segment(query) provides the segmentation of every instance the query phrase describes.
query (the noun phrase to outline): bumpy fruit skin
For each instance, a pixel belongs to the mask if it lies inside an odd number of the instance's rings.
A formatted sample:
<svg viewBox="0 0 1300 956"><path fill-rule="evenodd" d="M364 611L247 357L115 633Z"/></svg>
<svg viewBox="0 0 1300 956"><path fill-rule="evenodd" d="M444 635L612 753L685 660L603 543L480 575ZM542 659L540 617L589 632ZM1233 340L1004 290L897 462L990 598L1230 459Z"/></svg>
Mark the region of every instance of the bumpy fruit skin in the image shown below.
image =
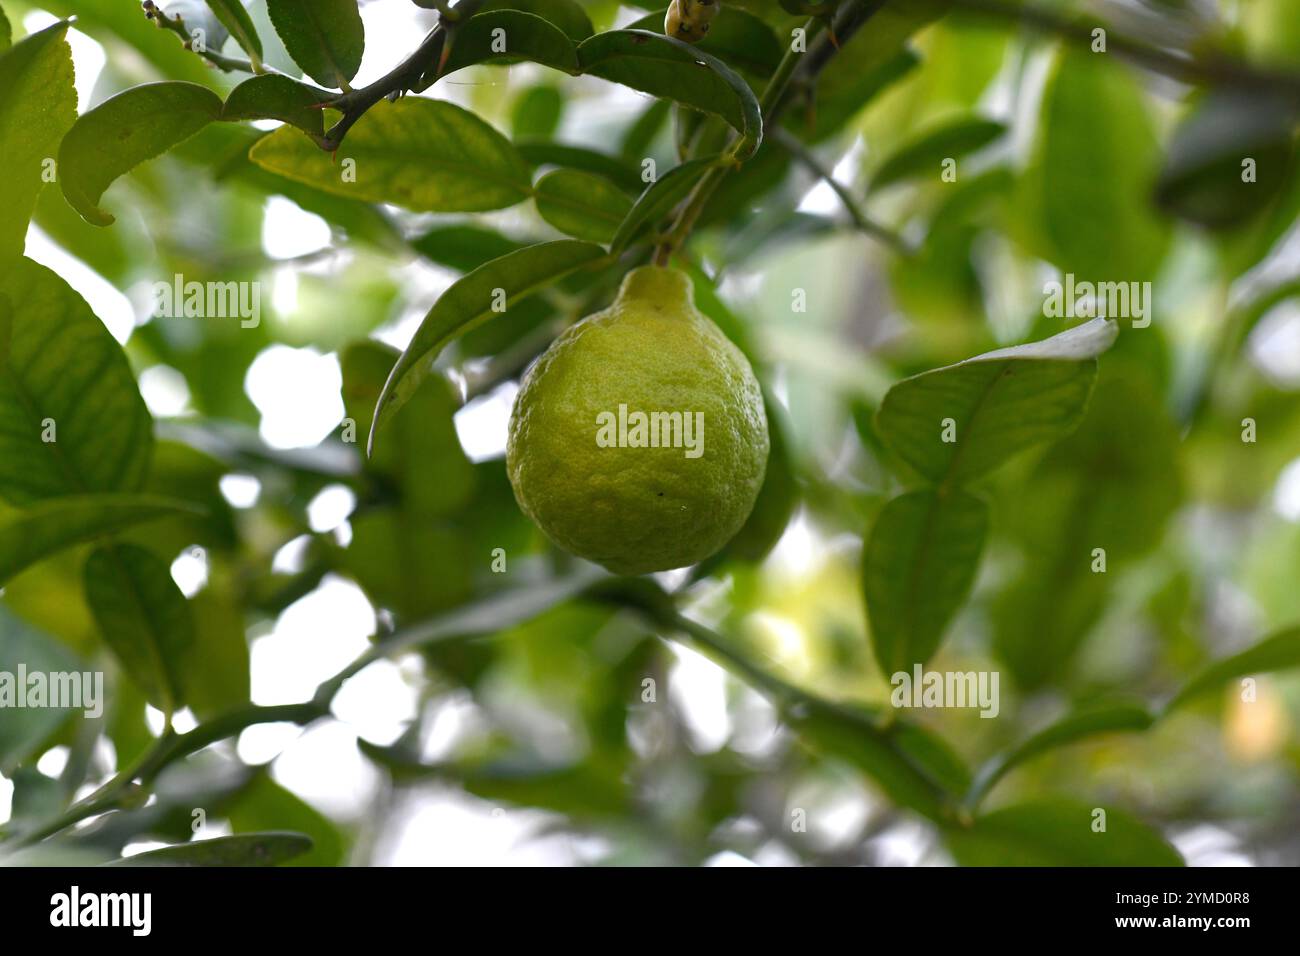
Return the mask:
<svg viewBox="0 0 1300 956"><path fill-rule="evenodd" d="M648 266L629 272L613 305L567 328L527 373L513 409L507 448L507 470L520 506L558 546L622 574L640 574L688 566L714 554L736 534L750 513L764 479L770 438L760 388L747 359L712 322L694 308L690 278L677 270ZM682 447L600 447L597 438L600 413L618 414L620 404L628 411L704 413L703 455L689 459Z"/></svg>

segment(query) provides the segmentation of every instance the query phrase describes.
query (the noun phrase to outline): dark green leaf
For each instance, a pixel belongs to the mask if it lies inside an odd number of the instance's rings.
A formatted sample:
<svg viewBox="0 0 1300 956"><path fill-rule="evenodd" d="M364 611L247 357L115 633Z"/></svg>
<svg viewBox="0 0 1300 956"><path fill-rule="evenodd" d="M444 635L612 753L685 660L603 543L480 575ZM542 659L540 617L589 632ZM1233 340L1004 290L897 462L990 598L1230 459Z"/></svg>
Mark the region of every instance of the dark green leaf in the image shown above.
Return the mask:
<svg viewBox="0 0 1300 956"><path fill-rule="evenodd" d="M97 206L101 196L112 182L141 163L162 154L221 117L222 103L219 96L205 87L183 82L160 82L134 87L113 97L79 117L63 140L59 153L60 182L65 196L87 221L104 227L114 222L114 217Z"/></svg>
<svg viewBox="0 0 1300 956"><path fill-rule="evenodd" d="M916 664L924 664L940 645L945 629L971 590L987 532L987 507L983 502L959 490L943 493L933 489L903 495L889 502L878 517L864 551L863 584L875 656L886 676L909 670Z"/></svg>
<svg viewBox="0 0 1300 956"><path fill-rule="evenodd" d="M57 152L59 143L77 117L71 51L65 39L68 25L60 22L24 40L0 54L0 143L4 144L6 172L0 179L0 280L22 254L28 225L47 177L54 172L48 165ZM6 42L0 48L8 47L8 24L0 32Z"/></svg>
<svg viewBox="0 0 1300 956"><path fill-rule="evenodd" d="M165 847L115 861L110 866L142 867L149 866L200 866L205 867L276 866L309 852L313 846L312 839L302 833L268 831L261 833L238 834Z"/></svg>
<svg viewBox="0 0 1300 956"><path fill-rule="evenodd" d="M497 314L509 315L509 305L577 270L593 264L604 256L604 249L594 244L572 240L561 240L527 247L490 262L468 274L448 288L426 316L407 349L393 368L377 406L369 443L370 453L374 452L377 433L391 416L410 398L429 374L432 361L451 340ZM504 314L494 310L494 305L506 307Z"/></svg>
<svg viewBox="0 0 1300 956"><path fill-rule="evenodd" d="M718 161L714 158L703 158L688 161L675 167L647 187L631 207L617 229L611 241L611 253L620 254L645 225L657 222L684 200L707 170Z"/></svg>
<svg viewBox="0 0 1300 956"><path fill-rule="evenodd" d="M577 52L573 41L560 29L541 17L512 9L480 13L455 31L450 52L439 76L444 76L474 64L497 61L508 63L529 60L569 74L577 73L578 67Z"/></svg>
<svg viewBox="0 0 1300 956"><path fill-rule="evenodd" d="M1082 419L1096 374L1096 357L1113 344L1119 327L1107 319L1096 319L1045 340L990 352L951 366L926 372L897 383L888 392L876 417L881 437L913 468L935 482L961 484L994 469L1019 452L1070 433Z"/></svg>
<svg viewBox="0 0 1300 956"><path fill-rule="evenodd" d="M535 199L538 211L543 218L558 230L576 238L603 243L610 240L632 206L632 201L620 190L604 178L576 170L559 169L545 175L535 184Z"/></svg>
<svg viewBox="0 0 1300 956"><path fill-rule="evenodd" d="M741 8L728 6L723 8L710 24L709 31L695 46L736 68L765 79L774 72L783 55L782 45L770 26L761 18ZM628 29L663 33L666 9L660 9L626 25Z"/></svg>
<svg viewBox="0 0 1300 956"><path fill-rule="evenodd" d="M206 0L208 6L221 23L249 55L254 68L260 67L263 49L251 17L240 0Z"/></svg>
<svg viewBox="0 0 1300 956"><path fill-rule="evenodd" d="M0 294L13 304L7 349L0 350L0 495L18 505L52 496L98 491L128 491L140 488L148 466L153 442L151 417L141 397L124 352L81 297L53 272L25 258L0 283Z"/></svg>
<svg viewBox="0 0 1300 956"><path fill-rule="evenodd" d="M169 716L186 703L186 693L182 682L185 659L194 641L194 625L186 599L170 576L169 564L149 551L134 545L110 544L97 549L87 560L84 579L87 600L105 641L125 670L153 705Z"/></svg>
<svg viewBox="0 0 1300 956"><path fill-rule="evenodd" d="M947 842L960 866L1183 866L1182 858L1160 833L1119 810L1095 807L1059 799L1020 804L977 818L970 828L946 830ZM1105 810L1105 832L1095 832L1096 810Z"/></svg>
<svg viewBox="0 0 1300 956"><path fill-rule="evenodd" d="M523 248L525 244L506 237L495 231L469 224L459 224L447 226L436 226L410 242L413 247L432 261L464 273L479 267L492 260Z"/></svg>
<svg viewBox="0 0 1300 956"><path fill-rule="evenodd" d="M877 189L912 177L931 176L937 181L942 171L941 165L945 159L955 159L977 151L1002 136L1006 131L1006 125L996 121L972 117L963 117L927 131L891 153L884 161L872 179L872 188Z"/></svg>
<svg viewBox="0 0 1300 956"><path fill-rule="evenodd" d="M69 546L89 541L144 522L193 511L186 503L151 496L108 494L92 495L69 495L39 503L23 510L0 517L0 586L27 567Z"/></svg>
<svg viewBox="0 0 1300 956"><path fill-rule="evenodd" d="M2 9L0 9L0 53L10 48L11 44L12 34L11 27L7 18Z"/></svg>
<svg viewBox="0 0 1300 956"><path fill-rule="evenodd" d="M718 115L743 136L744 146L737 157L745 159L759 146L762 135L762 121L757 100L746 82L719 60L681 41L645 31L618 30L599 34L581 43L577 49L581 72L616 82L655 96L665 97L704 112Z"/></svg>
<svg viewBox="0 0 1300 956"><path fill-rule="evenodd" d="M228 121L274 119L282 121L300 129L319 140L324 136L323 111L316 106L324 100L323 92L279 74L266 74L245 80L231 92L223 107L221 119Z"/></svg>
<svg viewBox="0 0 1300 956"><path fill-rule="evenodd" d="M1164 167L1156 186L1156 201L1165 212L1212 229L1229 229L1256 215L1283 190L1293 169L1293 131L1297 116L1295 108L1283 95L1272 97L1223 90L1209 94L1174 132ZM1249 182L1242 163L1248 159L1254 164Z"/></svg>
<svg viewBox="0 0 1300 956"><path fill-rule="evenodd" d="M726 546L725 553L745 561L756 562L762 560L779 541L789 522L799 499L799 490L794 471L793 451L787 434L789 426L785 413L773 399L765 394L765 405L769 429L770 449L764 481L750 516L737 534Z"/></svg>
<svg viewBox="0 0 1300 956"><path fill-rule="evenodd" d="M516 146L523 157L530 163L536 166L550 165L568 169L574 169L604 177L628 192L639 192L644 185L639 168L619 158L591 149L555 142L531 140L527 141L516 141Z"/></svg>
<svg viewBox="0 0 1300 956"><path fill-rule="evenodd" d="M317 83L333 89L344 88L357 72L364 52L364 26L358 10L357 0L267 0L267 9L277 34L296 63Z"/></svg>
<svg viewBox="0 0 1300 956"><path fill-rule="evenodd" d="M336 158L293 130L285 127L258 141L249 158L266 170L336 195L373 202L387 202L416 211L461 212L493 210L513 205L532 195L529 166L505 137L473 113L445 101L408 97L394 103L382 102L371 108L349 133Z"/></svg>
<svg viewBox="0 0 1300 956"><path fill-rule="evenodd" d="M579 0L488 0L483 9L484 13L504 9L521 11L541 18L556 26L576 44L591 36L594 30L590 19Z"/></svg>
<svg viewBox="0 0 1300 956"><path fill-rule="evenodd" d="M1300 667L1300 627L1291 627L1270 636L1244 651L1213 663L1193 677L1163 708L1162 713L1168 713L1183 706L1202 694L1219 688L1232 679L1262 673Z"/></svg>

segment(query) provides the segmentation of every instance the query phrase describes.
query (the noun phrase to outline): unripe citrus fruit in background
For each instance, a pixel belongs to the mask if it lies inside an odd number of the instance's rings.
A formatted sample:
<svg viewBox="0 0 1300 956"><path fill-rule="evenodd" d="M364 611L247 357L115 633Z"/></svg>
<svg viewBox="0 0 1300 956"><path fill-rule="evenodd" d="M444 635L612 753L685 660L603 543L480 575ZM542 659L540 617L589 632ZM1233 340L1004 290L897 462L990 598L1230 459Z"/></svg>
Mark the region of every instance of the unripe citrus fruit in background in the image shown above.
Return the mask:
<svg viewBox="0 0 1300 956"><path fill-rule="evenodd" d="M520 506L558 546L622 574L639 574L691 565L715 553L735 535L750 514L763 481L769 450L768 428L760 387L745 356L693 305L691 280L681 271L647 265L626 275L614 304L566 329L526 374L511 417L507 456L508 473Z"/></svg>

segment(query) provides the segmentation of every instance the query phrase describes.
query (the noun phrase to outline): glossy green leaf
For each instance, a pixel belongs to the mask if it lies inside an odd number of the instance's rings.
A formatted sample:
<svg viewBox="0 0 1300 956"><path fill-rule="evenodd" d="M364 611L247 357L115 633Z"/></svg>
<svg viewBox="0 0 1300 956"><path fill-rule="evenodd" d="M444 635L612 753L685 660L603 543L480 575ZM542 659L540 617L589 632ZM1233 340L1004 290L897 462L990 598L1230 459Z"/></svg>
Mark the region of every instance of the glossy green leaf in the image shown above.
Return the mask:
<svg viewBox="0 0 1300 956"><path fill-rule="evenodd" d="M743 136L744 146L738 155L744 160L758 147L762 137L762 120L757 99L745 81L718 59L678 40L645 31L620 30L597 34L578 46L579 63L583 73L598 76L656 96L668 98L703 112L718 115Z"/></svg>
<svg viewBox="0 0 1300 956"><path fill-rule="evenodd" d="M601 246L574 240L560 240L527 247L490 262L463 277L446 290L424 319L408 347L394 366L378 402L369 442L370 454L374 453L377 434L396 411L412 396L429 373L433 361L445 346L456 337L496 315L503 315L508 319L510 305L569 274L593 264L605 256Z"/></svg>
<svg viewBox="0 0 1300 956"><path fill-rule="evenodd" d="M152 496L112 494L68 495L42 502L0 518L0 585L31 565L69 546L90 541L145 522L191 512L193 508L183 502Z"/></svg>
<svg viewBox="0 0 1300 956"><path fill-rule="evenodd" d="M940 645L945 629L971 590L987 532L988 508L983 502L961 491L924 490L903 495L890 501L879 514L863 553L863 584L875 656L886 675L910 671L913 665L925 663Z"/></svg>
<svg viewBox="0 0 1300 956"><path fill-rule="evenodd" d="M455 32L450 50L440 76L444 76L478 63L532 61L569 74L577 73L578 68L577 51L573 41L557 26L538 16L512 9L483 12L473 17Z"/></svg>
<svg viewBox="0 0 1300 956"><path fill-rule="evenodd" d="M710 24L709 32L695 45L702 50L738 69L762 78L770 76L775 70L783 55L783 48L772 28L762 18L739 7L725 6ZM664 27L666 8L662 8L628 24L626 28L661 33Z"/></svg>
<svg viewBox="0 0 1300 956"><path fill-rule="evenodd" d="M303 834L286 831L270 831L259 833L247 833L190 842L143 852L133 856L115 861L109 865L123 867L178 866L224 867L275 866L309 853L313 845L311 838Z"/></svg>
<svg viewBox="0 0 1300 956"><path fill-rule="evenodd" d="M359 68L364 50L364 26L359 13L357 0L267 0L267 9L277 34L296 63L317 83L333 89L345 88Z"/></svg>
<svg viewBox="0 0 1300 956"><path fill-rule="evenodd" d="M81 115L63 140L59 153L60 182L67 201L90 223L107 227L115 218L98 206L101 195L113 181L147 160L157 157L221 117L222 99L205 87L183 82L157 82L130 88Z"/></svg>
<svg viewBox="0 0 1300 956"><path fill-rule="evenodd" d="M959 865L968 866L1183 866L1183 859L1159 832L1120 810L1096 807L1061 799L1051 799L1014 805L977 818L972 826L962 829L952 828L945 832L947 843ZM1104 833L1093 829L1102 825L1098 810L1104 810Z"/></svg>
<svg viewBox="0 0 1300 956"><path fill-rule="evenodd" d="M59 23L31 36L0 54L0 143L4 144L6 172L0 179L0 279L23 252L28 225L36 207L38 196L47 179L54 173L51 162L57 153L59 143L77 117L71 51L66 41L67 23ZM3 32L7 41L7 23Z"/></svg>
<svg viewBox="0 0 1300 956"><path fill-rule="evenodd" d="M82 298L52 271L25 258L0 283L0 294L11 303L7 348L0 350L0 496L18 505L53 496L100 491L129 491L141 487L152 451L152 419L143 402L124 352Z"/></svg>
<svg viewBox="0 0 1300 956"><path fill-rule="evenodd" d="M317 105L325 100L323 92L279 74L266 74L245 80L230 93L222 109L221 119L228 121L271 119L279 120L298 128L320 141L324 135L323 111Z"/></svg>
<svg viewBox="0 0 1300 956"><path fill-rule="evenodd" d="M1167 158L1155 188L1156 201L1165 212L1212 229L1229 229L1255 216L1280 194L1294 168L1294 131L1298 110L1284 95L1272 97L1228 91L1210 93L1178 127L1169 146Z"/></svg>
<svg viewBox="0 0 1300 956"><path fill-rule="evenodd" d="M208 7L230 34L249 55L255 68L260 65L263 54L263 48L252 19L240 0L206 0Z"/></svg>
<svg viewBox="0 0 1300 956"><path fill-rule="evenodd" d="M1155 717L1145 705L1129 703L1119 703L1087 707L1070 713L1031 736L1019 744L989 760L978 772L967 801L968 806L975 807L1009 771L1043 753L1093 737L1106 734L1144 731L1154 723Z"/></svg>
<svg viewBox="0 0 1300 956"><path fill-rule="evenodd" d="M930 480L951 484L964 483L994 469L1019 452L1070 433L1082 419L1096 374L1096 357L1112 345L1119 327L1109 320L1096 319L1045 340L987 353L963 362L917 375L899 382L889 390L876 417L882 438L910 465Z"/></svg>
<svg viewBox="0 0 1300 956"><path fill-rule="evenodd" d="M632 206L632 201L620 190L606 179L576 170L560 169L548 173L539 179L535 186L535 201L541 217L564 234L589 241L604 243L610 240Z"/></svg>
<svg viewBox="0 0 1300 956"><path fill-rule="evenodd" d="M668 215L671 210L684 200L707 170L717 162L715 158L702 158L688 161L673 168L647 187L633 204L618 227L611 241L611 253L620 254L647 224L652 224Z"/></svg>
<svg viewBox="0 0 1300 956"><path fill-rule="evenodd" d="M1213 663L1197 674L1167 703L1162 712L1167 713L1180 708L1204 693L1220 688L1231 680L1256 674L1300 667L1300 627L1292 627L1271 635L1246 650Z"/></svg>
<svg viewBox="0 0 1300 956"><path fill-rule="evenodd" d="M124 669L153 705L169 716L186 703L186 689L183 684L185 660L194 642L194 623L186 599L172 579L168 563L151 552L135 545L109 544L94 551L86 562L84 580L87 600L104 639Z"/></svg>
<svg viewBox="0 0 1300 956"><path fill-rule="evenodd" d="M576 44L591 36L594 31L590 17L579 0L489 0L482 8L484 13L505 9L520 11L539 17L556 26Z"/></svg>
<svg viewBox="0 0 1300 956"><path fill-rule="evenodd" d="M1006 131L1006 126L1001 122L975 117L963 117L927 131L891 153L882 163L872 179L872 188L876 189L914 177L932 177L937 183L943 171L941 164L948 159L956 159L979 150L1001 137Z"/></svg>
<svg viewBox="0 0 1300 956"><path fill-rule="evenodd" d="M392 103L382 102L371 108L352 129L335 157L291 129L280 129L255 144L249 157L263 169L335 195L372 202L392 203L414 211L464 212L500 209L516 204L532 194L529 167L505 137L473 113L448 102L411 97Z"/></svg>

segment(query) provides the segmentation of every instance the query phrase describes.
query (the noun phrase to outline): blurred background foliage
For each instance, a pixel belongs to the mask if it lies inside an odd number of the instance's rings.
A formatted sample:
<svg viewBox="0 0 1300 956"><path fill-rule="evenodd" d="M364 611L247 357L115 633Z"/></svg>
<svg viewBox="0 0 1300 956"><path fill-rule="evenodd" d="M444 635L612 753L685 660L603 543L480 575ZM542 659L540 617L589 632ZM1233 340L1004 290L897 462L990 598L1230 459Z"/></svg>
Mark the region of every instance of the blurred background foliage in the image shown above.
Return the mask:
<svg viewBox="0 0 1300 956"><path fill-rule="evenodd" d="M920 864L1013 860L909 810L850 747L816 748L816 716L778 714L770 688L680 642L681 630L627 596L585 595L520 618L513 597L584 573L519 513L504 471L505 421L520 373L565 325L608 302L621 274L649 253L635 243L618 264L572 277L455 341L369 461L363 449L376 396L421 317L455 277L521 245L559 236L531 204L480 215L419 214L326 193L258 167L247 150L275 124L213 125L110 188L113 227L86 224L55 187L42 190L26 251L76 287L125 348L157 426L147 488L202 509L119 535L171 567L196 625L179 731L244 706L296 704L378 638L433 623L431 639L359 673L320 721L252 727L165 769L149 799L25 850L15 859L95 861L189 839L200 807L210 835L293 829L314 839L302 864L471 862ZM979 480L992 529L974 588L929 669L999 671L1002 712L916 710L907 720L948 741L957 778L1071 710L1116 698L1161 702L1204 666L1300 619L1300 179L1295 159L1296 90L1202 90L1018 19L1014 3L890 3L829 62L815 90L797 90L760 151L716 193L685 251L701 307L749 353L767 392L775 431L769 483L752 523L718 560L659 577L679 608L777 679L826 699L888 710L889 682L872 657L859 573L863 538L882 505L908 486L872 417L889 385L906 376L1063 330L1069 321L1043 317L1043 284L1060 276L1154 283L1151 327L1126 330L1102 360L1092 401L1078 431ZM988 795L988 809L1065 794L1088 806L1115 806L1161 831L1190 862L1300 863L1300 676L1279 670L1244 704L1234 682L1141 733L1094 737L1017 766ZM110 698L102 719L6 709L0 723L0 817L11 836L39 824L149 752L163 721L110 655L82 590L85 545L35 565L6 583L0 615L0 669L104 669ZM606 82L517 64L467 67L426 93L462 104L511 137L539 169L600 162L611 188L635 198L643 157L665 171L724 133L720 124ZM124 0L1 0L16 39L70 14L81 112L138 83L181 78L226 93L243 77L213 69ZM1300 4L1296 0L1041 2L1066 25L1087 13L1146 46L1194 57L1222 52L1259 71L1300 67ZM710 49L760 90L801 16L774 0L728 0ZM150 317L149 287L179 273L187 280L261 283L263 322ZM438 14L404 0L363 0L368 79L404 58ZM663 23L654 5L584 2L596 29ZM272 29L263 0L247 4L270 66L300 77ZM861 229L814 167L833 172L873 227ZM1233 186L1244 143L1260 158L1257 184ZM1106 546L1107 574L1079 556ZM586 151L557 163L556 143Z"/></svg>

